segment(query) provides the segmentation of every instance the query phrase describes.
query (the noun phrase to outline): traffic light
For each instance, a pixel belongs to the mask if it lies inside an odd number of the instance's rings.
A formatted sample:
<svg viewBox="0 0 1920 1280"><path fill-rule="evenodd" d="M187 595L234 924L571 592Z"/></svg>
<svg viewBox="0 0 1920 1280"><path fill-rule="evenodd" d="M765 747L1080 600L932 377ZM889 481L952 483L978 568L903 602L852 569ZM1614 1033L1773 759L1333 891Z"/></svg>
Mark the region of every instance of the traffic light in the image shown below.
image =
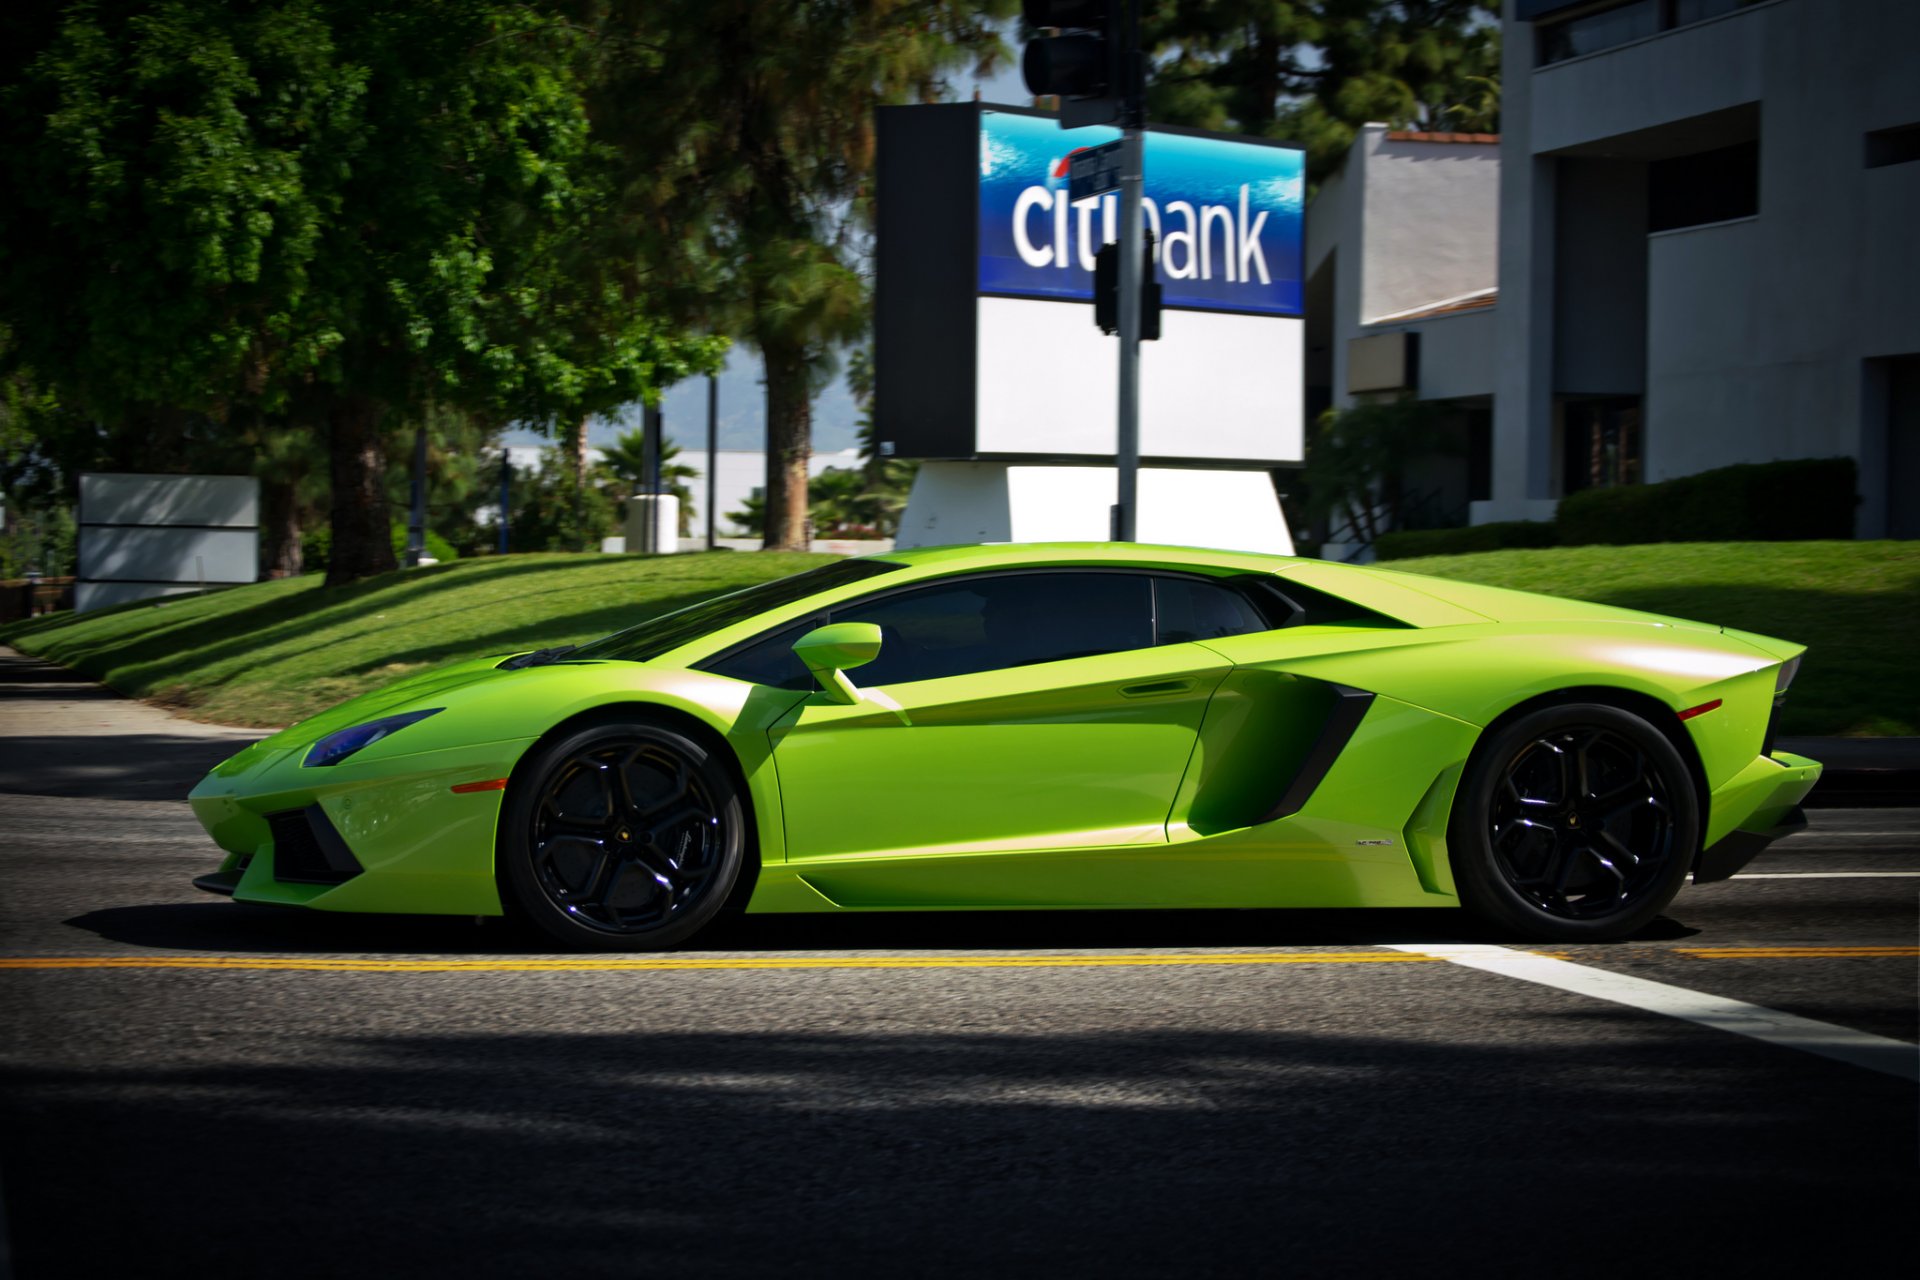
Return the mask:
<svg viewBox="0 0 1920 1280"><path fill-rule="evenodd" d="M1095 324L1106 334L1111 335L1119 329L1119 244L1108 242L1097 251L1094 275ZM1141 276L1140 311L1140 336L1141 341L1158 340L1161 335L1162 287L1157 281L1153 266L1154 236L1152 230L1145 228Z"/></svg>
<svg viewBox="0 0 1920 1280"><path fill-rule="evenodd" d="M1024 49L1022 68L1026 85L1035 96L1059 96L1062 128L1120 121L1126 92L1127 9L1129 0L1023 0L1023 17L1034 34Z"/></svg>

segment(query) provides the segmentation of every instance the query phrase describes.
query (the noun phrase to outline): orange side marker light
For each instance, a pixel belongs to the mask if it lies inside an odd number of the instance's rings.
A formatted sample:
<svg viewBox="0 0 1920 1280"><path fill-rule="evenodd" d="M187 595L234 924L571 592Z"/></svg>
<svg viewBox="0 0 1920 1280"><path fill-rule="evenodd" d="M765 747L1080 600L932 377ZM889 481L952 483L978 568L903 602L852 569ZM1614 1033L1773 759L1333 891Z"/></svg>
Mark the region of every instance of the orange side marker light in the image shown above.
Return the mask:
<svg viewBox="0 0 1920 1280"><path fill-rule="evenodd" d="M508 778L497 779L459 784L451 786L451 792L458 794L465 794L505 790L508 784Z"/></svg>
<svg viewBox="0 0 1920 1280"><path fill-rule="evenodd" d="M1709 712L1722 706L1723 699L1716 699L1707 703L1679 712L1678 719L1684 721L1699 715Z"/></svg>

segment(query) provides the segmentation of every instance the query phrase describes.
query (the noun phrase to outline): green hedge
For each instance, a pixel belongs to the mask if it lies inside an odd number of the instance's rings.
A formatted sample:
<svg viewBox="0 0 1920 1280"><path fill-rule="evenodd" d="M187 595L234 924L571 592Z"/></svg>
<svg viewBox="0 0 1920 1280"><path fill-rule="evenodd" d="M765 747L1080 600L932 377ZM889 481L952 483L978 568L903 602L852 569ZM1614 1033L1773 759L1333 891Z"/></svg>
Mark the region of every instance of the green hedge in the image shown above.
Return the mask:
<svg viewBox="0 0 1920 1280"><path fill-rule="evenodd" d="M1560 540L1554 524L1535 521L1491 522L1467 527L1390 532L1380 536L1373 545L1377 559L1387 560L1488 551L1512 548L1533 548L1557 545Z"/></svg>
<svg viewBox="0 0 1920 1280"><path fill-rule="evenodd" d="M1662 482L1583 490L1561 499L1554 522L1512 521L1457 528L1390 532L1373 544L1379 561L1519 548L1683 542L1805 541L1853 538L1857 467L1851 458L1839 457L1735 465Z"/></svg>
<svg viewBox="0 0 1920 1280"><path fill-rule="evenodd" d="M1569 545L1718 541L1797 541L1853 538L1857 472L1853 459L1841 457L1736 465L1656 483L1585 490L1568 495L1559 504L1556 521L1562 543Z"/></svg>

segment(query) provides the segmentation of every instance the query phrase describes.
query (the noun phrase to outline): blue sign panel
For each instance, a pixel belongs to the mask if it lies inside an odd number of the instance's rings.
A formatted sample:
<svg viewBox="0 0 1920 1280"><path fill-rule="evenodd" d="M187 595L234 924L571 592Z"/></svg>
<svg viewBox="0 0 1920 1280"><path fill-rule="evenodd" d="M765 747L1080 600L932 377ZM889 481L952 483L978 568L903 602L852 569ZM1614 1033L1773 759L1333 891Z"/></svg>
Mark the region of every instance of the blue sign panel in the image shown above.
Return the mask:
<svg viewBox="0 0 1920 1280"><path fill-rule="evenodd" d="M1301 266L1305 185L1303 154L1297 149L1233 140L1148 131L1145 137L1145 217L1156 238L1165 307L1298 317L1302 314ZM1118 193L1074 204L1069 195L1070 154L1118 139L1119 131L1105 126L1062 131L1054 117L981 111L977 285L982 294L1090 301L1095 254L1100 244L1119 239Z"/></svg>

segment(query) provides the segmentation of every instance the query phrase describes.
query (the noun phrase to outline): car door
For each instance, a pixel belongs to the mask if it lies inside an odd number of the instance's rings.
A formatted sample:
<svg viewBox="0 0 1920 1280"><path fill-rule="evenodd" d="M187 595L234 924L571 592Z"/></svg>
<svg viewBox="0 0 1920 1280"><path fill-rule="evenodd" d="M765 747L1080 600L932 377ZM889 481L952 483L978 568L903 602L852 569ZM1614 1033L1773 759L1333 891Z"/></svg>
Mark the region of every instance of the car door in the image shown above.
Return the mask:
<svg viewBox="0 0 1920 1280"><path fill-rule="evenodd" d="M1208 699L1232 664L1195 642L1156 643L1150 577L1132 572L1063 570L976 575L903 590L834 610L830 620L875 622L883 631L880 657L848 674L868 696L852 706L813 696L776 724L770 734L783 798L790 861L939 857L1121 846L1165 846L1167 816L1194 747Z"/></svg>

